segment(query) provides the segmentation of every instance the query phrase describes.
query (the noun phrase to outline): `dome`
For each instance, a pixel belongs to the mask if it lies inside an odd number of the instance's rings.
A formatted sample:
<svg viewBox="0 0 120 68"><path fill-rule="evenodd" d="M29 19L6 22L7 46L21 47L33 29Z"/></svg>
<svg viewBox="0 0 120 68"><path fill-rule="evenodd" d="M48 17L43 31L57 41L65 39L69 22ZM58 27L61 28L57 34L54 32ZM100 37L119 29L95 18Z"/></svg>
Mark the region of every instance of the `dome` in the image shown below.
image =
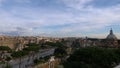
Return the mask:
<svg viewBox="0 0 120 68"><path fill-rule="evenodd" d="M111 28L110 33L107 37L107 39L117 39L117 38L113 33L112 29Z"/></svg>
<svg viewBox="0 0 120 68"><path fill-rule="evenodd" d="M117 39L117 38L114 34L112 35L109 34L107 37L107 39Z"/></svg>

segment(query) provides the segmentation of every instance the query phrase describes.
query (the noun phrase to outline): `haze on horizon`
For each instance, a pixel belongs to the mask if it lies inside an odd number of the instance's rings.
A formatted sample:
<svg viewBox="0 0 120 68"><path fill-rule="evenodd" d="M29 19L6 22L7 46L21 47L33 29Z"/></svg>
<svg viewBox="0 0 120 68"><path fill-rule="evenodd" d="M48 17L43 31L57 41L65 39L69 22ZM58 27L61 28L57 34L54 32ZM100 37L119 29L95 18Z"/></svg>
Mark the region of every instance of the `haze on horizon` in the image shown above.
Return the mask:
<svg viewBox="0 0 120 68"><path fill-rule="evenodd" d="M120 0L78 0L0 0L0 34L3 35L13 35L32 36L30 35L37 36L44 36L63 37L70 36L83 37L87 36L89 37L104 38L108 35L110 28L112 28L114 32L114 34L118 37L116 38L120 38Z"/></svg>

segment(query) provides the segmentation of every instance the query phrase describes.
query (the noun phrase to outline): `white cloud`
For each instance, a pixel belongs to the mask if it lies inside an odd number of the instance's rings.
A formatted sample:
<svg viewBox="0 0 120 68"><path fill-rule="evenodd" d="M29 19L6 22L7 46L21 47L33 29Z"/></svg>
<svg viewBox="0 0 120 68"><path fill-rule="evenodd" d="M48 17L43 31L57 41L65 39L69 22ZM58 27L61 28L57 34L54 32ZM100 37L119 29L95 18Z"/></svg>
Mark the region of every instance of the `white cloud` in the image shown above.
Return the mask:
<svg viewBox="0 0 120 68"><path fill-rule="evenodd" d="M85 8L87 4L93 1L94 0L61 0L66 6L72 8L76 9L80 9Z"/></svg>
<svg viewBox="0 0 120 68"><path fill-rule="evenodd" d="M87 4L91 2L94 0L62 0L62 2L71 10L63 11L54 11L49 9L49 11L45 9L39 8L38 10L36 7L36 9L29 7L30 8L18 7L11 7L13 8L9 11L6 11L2 9L0 11L1 15L0 16L0 32L14 32L23 33L27 35L27 34L34 33L32 32L37 30L33 28L37 28L38 33L43 33L47 35L55 35L54 33L56 32L56 35L70 35L70 34L73 35L72 33L74 33L79 32L76 34L83 32L83 33L88 32L95 30L98 30L110 25L115 24L119 24L120 18L120 5L115 5L111 7L103 8L96 8L93 6ZM51 30L48 28L41 28L45 26L65 25L66 24L71 24L70 26L62 27L61 27L58 29L49 31ZM21 2L24 0L17 0L18 2L21 1ZM19 27L21 29L19 29L15 27ZM27 0L26 3L27 1L29 2L31 0ZM47 12L44 12L45 11Z"/></svg>
<svg viewBox="0 0 120 68"><path fill-rule="evenodd" d="M14 2L21 3L31 3L31 0L13 0Z"/></svg>
<svg viewBox="0 0 120 68"><path fill-rule="evenodd" d="M62 28L57 32L65 33L67 34L68 33L83 32L83 33L95 31L95 30L98 31L100 29L106 28L108 26L112 26L113 24L115 25L119 25L120 17L120 6L118 5L117 5L110 7L106 8L102 8L88 7L88 9L82 10L88 13L83 13L80 11L77 15L77 16L73 14L74 15L70 14L65 13L68 14L64 16L64 19L59 18L58 18L61 23L62 21L63 21L63 22L64 24L69 23L72 25L67 27ZM104 37L105 37L101 31L101 34L95 35L96 34L89 35L92 37L96 37L98 36L103 38ZM67 21L64 21L63 20L65 19Z"/></svg>

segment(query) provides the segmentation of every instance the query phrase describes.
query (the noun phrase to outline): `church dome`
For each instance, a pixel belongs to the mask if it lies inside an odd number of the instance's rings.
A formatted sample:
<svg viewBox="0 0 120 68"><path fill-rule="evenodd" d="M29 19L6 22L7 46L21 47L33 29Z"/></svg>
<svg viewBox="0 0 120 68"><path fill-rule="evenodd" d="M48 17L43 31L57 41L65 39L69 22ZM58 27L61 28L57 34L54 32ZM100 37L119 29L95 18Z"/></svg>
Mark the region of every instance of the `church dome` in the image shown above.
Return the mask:
<svg viewBox="0 0 120 68"><path fill-rule="evenodd" d="M117 38L113 33L112 29L111 28L110 33L107 37L107 39L112 39L117 40Z"/></svg>
<svg viewBox="0 0 120 68"><path fill-rule="evenodd" d="M107 37L107 39L116 39L118 38L114 35L110 35L110 33Z"/></svg>

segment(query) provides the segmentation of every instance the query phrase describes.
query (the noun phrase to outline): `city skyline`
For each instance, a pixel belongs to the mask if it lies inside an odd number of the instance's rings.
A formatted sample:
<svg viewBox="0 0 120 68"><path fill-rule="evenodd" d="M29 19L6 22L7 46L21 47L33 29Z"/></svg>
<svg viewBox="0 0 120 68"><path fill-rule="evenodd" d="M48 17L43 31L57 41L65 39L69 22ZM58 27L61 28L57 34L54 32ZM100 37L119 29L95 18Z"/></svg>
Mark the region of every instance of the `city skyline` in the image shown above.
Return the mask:
<svg viewBox="0 0 120 68"><path fill-rule="evenodd" d="M37 36L43 36L62 37L67 37L65 36L72 37L70 36L78 37L82 37L89 36L87 37L105 38L109 33L109 31L112 27L114 34L118 37L116 38L120 38L120 23L119 25L120 19L120 0L115 0L111 1L107 0L0 0L0 25L0 34L3 35L14 35Z"/></svg>

